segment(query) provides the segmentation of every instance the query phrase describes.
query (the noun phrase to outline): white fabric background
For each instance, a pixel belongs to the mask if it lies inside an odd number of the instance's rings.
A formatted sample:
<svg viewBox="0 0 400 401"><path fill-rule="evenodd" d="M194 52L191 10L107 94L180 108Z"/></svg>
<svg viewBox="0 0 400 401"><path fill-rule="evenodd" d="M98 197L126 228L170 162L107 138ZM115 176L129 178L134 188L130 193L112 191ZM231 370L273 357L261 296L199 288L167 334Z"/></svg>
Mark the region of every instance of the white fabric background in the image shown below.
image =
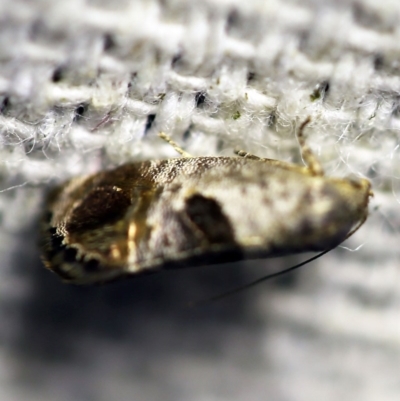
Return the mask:
<svg viewBox="0 0 400 401"><path fill-rule="evenodd" d="M322 1L236 0L122 0L113 2L97 0L0 0L0 400L249 400L298 401L329 400L397 401L400 396L400 283L399 268L400 186L399 139L400 117L400 4L394 0ZM310 115L314 119L308 130L308 143L318 154L328 174L370 177L375 193L368 222L346 245L284 280L272 282L229 299L194 310L181 308L185 301L206 298L278 268L287 267L299 261L299 257L173 272L108 286L79 288L65 285L41 266L37 244L37 230L45 189L68 178L132 160L176 156L173 150L156 137L157 130L165 130L192 155L231 154L235 147L263 156L300 162L294 132L295 124Z"/></svg>

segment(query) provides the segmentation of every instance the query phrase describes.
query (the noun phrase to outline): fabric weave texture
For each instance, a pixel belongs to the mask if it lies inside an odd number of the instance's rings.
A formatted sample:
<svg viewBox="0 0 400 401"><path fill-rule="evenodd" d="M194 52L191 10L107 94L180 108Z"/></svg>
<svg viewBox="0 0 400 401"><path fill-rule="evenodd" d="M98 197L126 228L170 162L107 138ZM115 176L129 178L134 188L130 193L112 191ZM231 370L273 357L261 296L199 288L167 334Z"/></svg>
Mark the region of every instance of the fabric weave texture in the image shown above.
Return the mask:
<svg viewBox="0 0 400 401"><path fill-rule="evenodd" d="M400 6L397 1L229 0L122 0L110 2L103 0L0 0L0 342L0 399L75 400L145 399L150 400L327 400L399 400L400 386L397 373L400 360L400 295L399 289L400 167L399 144L400 115ZM238 147L259 156L302 163L294 129L310 115L313 122L307 127L307 142L320 159L327 175L370 178L375 193L368 222L344 245L295 275L195 311L181 308L183 302L211 296L278 268L284 268L303 259L296 257L238 265L174 272L104 287L67 287L42 268L37 247L38 220L42 212L44 194L49 187L75 176L99 171L128 161L176 157L176 152L156 136L163 130L192 155L231 155Z"/></svg>

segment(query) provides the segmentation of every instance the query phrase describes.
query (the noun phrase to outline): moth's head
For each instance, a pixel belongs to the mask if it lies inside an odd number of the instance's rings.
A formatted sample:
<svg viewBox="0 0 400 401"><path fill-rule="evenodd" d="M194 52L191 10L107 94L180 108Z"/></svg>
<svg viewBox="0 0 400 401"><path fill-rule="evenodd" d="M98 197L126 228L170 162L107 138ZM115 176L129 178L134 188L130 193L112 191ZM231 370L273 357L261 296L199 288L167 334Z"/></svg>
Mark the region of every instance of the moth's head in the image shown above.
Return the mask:
<svg viewBox="0 0 400 401"><path fill-rule="evenodd" d="M128 251L126 240L126 229L125 216L131 204L129 191L117 185L105 183L98 185L94 180L96 176L83 179L74 179L54 190L49 195L47 205L47 212L42 221L42 258L47 268L62 277L65 282L76 284L92 284L113 280L125 274L124 269Z"/></svg>
<svg viewBox="0 0 400 401"><path fill-rule="evenodd" d="M90 284L99 283L114 280L120 276L122 271L102 264L99 259L94 256L90 257L83 257L77 248L63 244L63 237L57 233L53 228L48 234L43 245L43 253L42 258L44 263L47 268L55 273L62 278L64 282L75 284Z"/></svg>

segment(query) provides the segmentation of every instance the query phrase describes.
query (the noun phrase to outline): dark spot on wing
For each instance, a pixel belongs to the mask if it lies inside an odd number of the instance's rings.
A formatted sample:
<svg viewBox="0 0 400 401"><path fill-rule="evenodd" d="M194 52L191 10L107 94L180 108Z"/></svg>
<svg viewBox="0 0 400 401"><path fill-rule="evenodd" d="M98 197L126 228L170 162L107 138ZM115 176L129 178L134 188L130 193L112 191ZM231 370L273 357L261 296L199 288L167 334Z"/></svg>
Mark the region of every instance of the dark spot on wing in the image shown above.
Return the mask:
<svg viewBox="0 0 400 401"><path fill-rule="evenodd" d="M218 244L227 243L232 244L235 242L234 233L230 223L228 219L223 212L219 203L212 199L203 196L199 194L195 194L186 200L185 212L190 219L204 235L209 242L213 244Z"/></svg>
<svg viewBox="0 0 400 401"><path fill-rule="evenodd" d="M112 184L92 189L82 202L73 212L69 221L66 226L67 231L82 230L90 229L115 222L121 219L124 215L127 208L131 205L129 194L122 190L116 189Z"/></svg>

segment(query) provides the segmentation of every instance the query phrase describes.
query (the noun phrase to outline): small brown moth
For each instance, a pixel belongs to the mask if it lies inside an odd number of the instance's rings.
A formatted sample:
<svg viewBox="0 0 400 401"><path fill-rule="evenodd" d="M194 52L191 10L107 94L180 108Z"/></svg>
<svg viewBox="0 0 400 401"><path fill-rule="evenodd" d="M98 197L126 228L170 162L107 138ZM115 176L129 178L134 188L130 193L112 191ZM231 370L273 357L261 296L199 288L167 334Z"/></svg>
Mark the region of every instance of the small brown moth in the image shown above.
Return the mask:
<svg viewBox="0 0 400 401"><path fill-rule="evenodd" d="M77 284L97 283L128 276L134 276L167 268L188 267L209 263L227 262L250 258L272 257L310 251L326 251L338 245L364 223L367 217L369 198L372 194L370 183L367 179L346 179L326 177L320 165L304 141L303 131L310 118L299 127L298 136L305 167L270 159L264 159L239 151L237 157L191 157L165 135L160 134L185 157L163 160L131 163L97 174L73 179L53 191L48 198L48 212L43 223L43 259L46 267L60 275L65 281Z"/></svg>

